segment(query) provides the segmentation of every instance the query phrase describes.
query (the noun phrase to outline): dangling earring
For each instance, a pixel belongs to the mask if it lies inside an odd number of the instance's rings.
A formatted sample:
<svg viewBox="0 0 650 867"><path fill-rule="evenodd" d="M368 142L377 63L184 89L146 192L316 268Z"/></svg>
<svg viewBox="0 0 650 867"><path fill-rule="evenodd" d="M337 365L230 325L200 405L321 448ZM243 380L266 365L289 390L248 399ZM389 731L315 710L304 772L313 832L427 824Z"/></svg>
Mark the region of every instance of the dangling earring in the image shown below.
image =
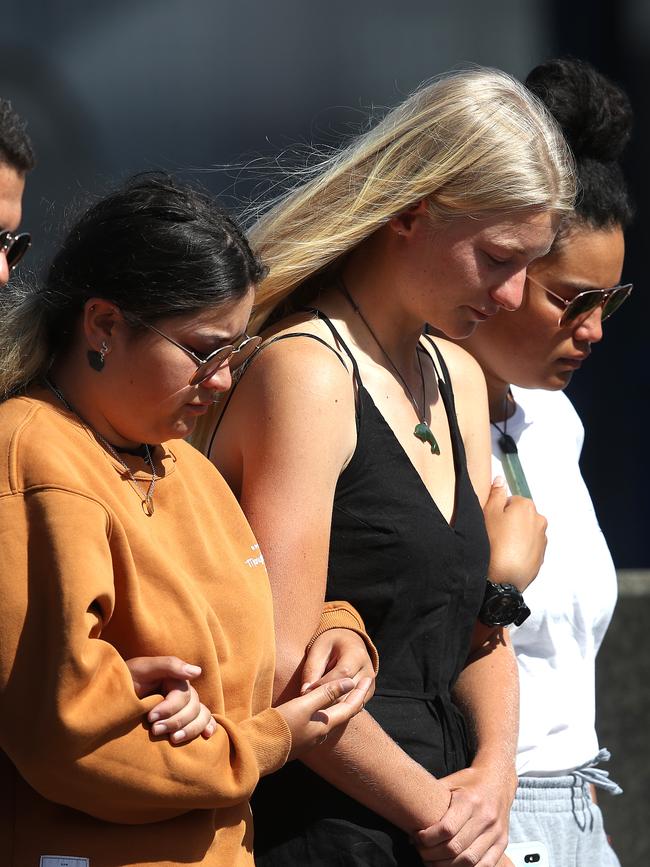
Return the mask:
<svg viewBox="0 0 650 867"><path fill-rule="evenodd" d="M93 350L88 350L87 355L88 361L91 368L98 372L102 371L104 367L104 359L109 349L108 344L103 340L99 351Z"/></svg>

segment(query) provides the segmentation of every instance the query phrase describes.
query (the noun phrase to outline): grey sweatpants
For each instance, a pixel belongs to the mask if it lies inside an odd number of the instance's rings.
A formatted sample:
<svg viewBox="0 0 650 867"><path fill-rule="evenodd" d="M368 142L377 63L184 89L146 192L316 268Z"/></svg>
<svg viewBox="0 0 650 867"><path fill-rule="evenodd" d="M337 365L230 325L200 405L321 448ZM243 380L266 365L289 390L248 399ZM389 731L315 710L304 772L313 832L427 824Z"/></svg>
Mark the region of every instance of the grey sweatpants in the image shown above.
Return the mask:
<svg viewBox="0 0 650 867"><path fill-rule="evenodd" d="M604 831L601 810L592 800L587 782L573 775L557 777L523 777L519 779L519 784L510 815L510 842L542 841L546 844L549 854L549 867L620 867L620 862L608 842Z"/></svg>

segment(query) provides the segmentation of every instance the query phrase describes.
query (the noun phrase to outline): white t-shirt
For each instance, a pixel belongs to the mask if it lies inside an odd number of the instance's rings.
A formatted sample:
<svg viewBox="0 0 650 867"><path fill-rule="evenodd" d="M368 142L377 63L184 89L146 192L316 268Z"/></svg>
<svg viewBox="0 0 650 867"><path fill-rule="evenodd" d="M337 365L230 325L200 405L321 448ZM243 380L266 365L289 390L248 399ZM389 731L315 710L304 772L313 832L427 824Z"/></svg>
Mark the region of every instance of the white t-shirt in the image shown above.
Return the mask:
<svg viewBox="0 0 650 867"><path fill-rule="evenodd" d="M578 465L584 434L582 423L568 398L562 393L512 388L517 410L507 423L507 431L517 444L521 464L538 511L548 519L548 540L543 567L523 596L532 613L521 627L510 627L519 667L521 699L517 772L521 775L561 774L579 767L598 753L598 742L595 730L595 657L613 613L617 593L615 568ZM500 460L499 433L492 425L493 475L504 475Z"/></svg>

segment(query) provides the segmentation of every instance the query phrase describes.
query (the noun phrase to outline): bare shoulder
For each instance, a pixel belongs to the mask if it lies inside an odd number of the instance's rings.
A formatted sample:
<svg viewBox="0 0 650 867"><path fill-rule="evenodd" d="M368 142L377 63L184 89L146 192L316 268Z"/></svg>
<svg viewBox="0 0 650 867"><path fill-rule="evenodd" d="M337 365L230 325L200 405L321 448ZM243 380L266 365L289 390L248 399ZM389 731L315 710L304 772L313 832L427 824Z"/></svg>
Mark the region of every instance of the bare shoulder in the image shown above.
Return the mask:
<svg viewBox="0 0 650 867"><path fill-rule="evenodd" d="M302 316L282 323L270 333L264 335L264 342L248 367L237 387L243 397L247 396L259 401L271 400L276 406L278 402L293 403L297 399L308 402L310 406L331 402L344 405L354 403L354 396L351 366L348 358L341 350L328 328L316 318L306 318Z"/></svg>
<svg viewBox="0 0 650 867"><path fill-rule="evenodd" d="M456 398L462 399L466 390L473 390L484 391L486 387L484 374L480 366L470 353L457 344L449 340L436 336L431 338L443 357L449 369L452 384Z"/></svg>
<svg viewBox="0 0 650 867"><path fill-rule="evenodd" d="M355 397L350 363L346 365L330 333L321 323L309 321L295 323L276 331L266 339L243 373L225 409L213 445L211 457L236 491L239 487L244 464L280 468L285 475L292 473L292 465L301 467L317 453L321 463L331 465L338 474L353 452L356 445Z"/></svg>

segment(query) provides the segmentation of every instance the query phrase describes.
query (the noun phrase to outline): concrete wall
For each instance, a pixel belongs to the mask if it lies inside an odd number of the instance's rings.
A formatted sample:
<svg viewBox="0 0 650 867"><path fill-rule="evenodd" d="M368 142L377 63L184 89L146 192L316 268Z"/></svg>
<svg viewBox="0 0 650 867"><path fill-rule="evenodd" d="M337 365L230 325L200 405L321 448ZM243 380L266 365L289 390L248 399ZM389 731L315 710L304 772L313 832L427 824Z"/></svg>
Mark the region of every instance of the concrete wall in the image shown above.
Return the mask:
<svg viewBox="0 0 650 867"><path fill-rule="evenodd" d="M624 790L623 795L613 797L604 793L599 800L605 819L605 826L623 867L643 867L650 864L650 640L648 628L650 621L650 571L624 571L619 572L620 596L615 613L598 658L597 673L597 725L601 745L610 748L612 759L607 767L611 776Z"/></svg>

